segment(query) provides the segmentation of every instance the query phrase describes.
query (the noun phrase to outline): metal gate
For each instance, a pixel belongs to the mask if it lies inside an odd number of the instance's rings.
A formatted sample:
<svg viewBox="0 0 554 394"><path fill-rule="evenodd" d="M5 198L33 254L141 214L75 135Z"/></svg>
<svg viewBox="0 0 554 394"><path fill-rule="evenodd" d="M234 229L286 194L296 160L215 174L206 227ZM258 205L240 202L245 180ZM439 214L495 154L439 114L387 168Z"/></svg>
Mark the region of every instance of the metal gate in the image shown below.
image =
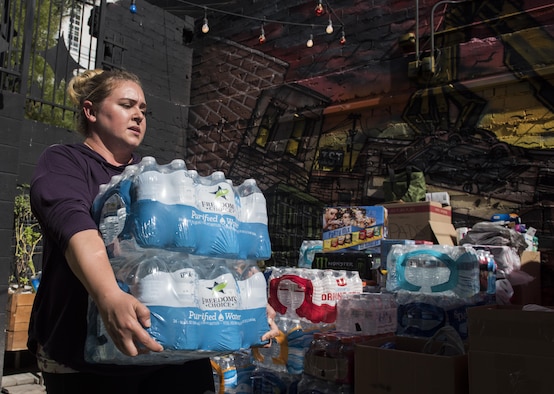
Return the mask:
<svg viewBox="0 0 554 394"><path fill-rule="evenodd" d="M66 94L66 85L72 76L83 70L98 67L100 57L96 49L105 47L99 43L102 10L106 7L106 0L4 0L0 10L0 90L26 95L25 116L27 118L62 127L73 128L74 109Z"/></svg>

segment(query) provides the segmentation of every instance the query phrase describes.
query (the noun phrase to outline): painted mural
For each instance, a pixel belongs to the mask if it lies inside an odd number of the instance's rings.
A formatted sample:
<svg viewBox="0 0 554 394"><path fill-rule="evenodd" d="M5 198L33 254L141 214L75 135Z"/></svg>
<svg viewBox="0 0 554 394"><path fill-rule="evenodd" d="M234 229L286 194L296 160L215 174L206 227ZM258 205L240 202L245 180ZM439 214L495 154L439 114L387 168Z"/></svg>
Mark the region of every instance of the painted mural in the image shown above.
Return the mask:
<svg viewBox="0 0 554 394"><path fill-rule="evenodd" d="M223 129L216 129L222 107L231 108L234 103L221 96L216 104L198 100L207 80L215 81L222 72L231 72L238 79L239 62L247 58L253 63L268 59L268 53L235 48L231 57L228 48L219 48L225 60L211 67L197 57L198 80L193 80L193 119L196 113L202 122L192 123L188 149L199 171L224 170L235 179L255 177L268 194L286 184L288 197L293 189L298 197L298 211L302 211L303 196L310 196L324 205L348 204L367 205L382 203L381 185L389 168L400 169L412 165L424 171L430 188L465 196L463 204L452 208L470 222L485 220L496 210L514 211L523 215L530 211L529 221L547 235L554 235L552 220L534 221L538 210L549 217L554 195L554 60L554 7L549 1L509 1L428 2L418 11L420 20L425 20L418 34L414 34L413 15L396 23L406 28L396 30L388 48L381 47L373 54L395 53L389 57L365 59L369 65L342 76L318 74L299 82L290 79L297 71L286 58L266 65L266 71L282 81L263 92L245 89L252 109L246 120L235 111L228 111ZM236 131L240 137L218 145L213 145L215 129L227 136ZM488 204L485 210L477 210L481 200ZM350 96L345 101L345 92L350 89ZM294 242L283 249L297 247Z"/></svg>

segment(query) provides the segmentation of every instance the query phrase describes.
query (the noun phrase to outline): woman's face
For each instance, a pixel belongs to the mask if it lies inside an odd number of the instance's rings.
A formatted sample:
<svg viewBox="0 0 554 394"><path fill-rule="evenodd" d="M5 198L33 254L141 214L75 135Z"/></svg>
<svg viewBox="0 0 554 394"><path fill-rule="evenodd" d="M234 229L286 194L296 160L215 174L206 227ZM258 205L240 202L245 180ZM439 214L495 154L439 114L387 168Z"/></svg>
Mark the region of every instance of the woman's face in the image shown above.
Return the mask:
<svg viewBox="0 0 554 394"><path fill-rule="evenodd" d="M105 146L113 150L135 148L139 146L145 136L146 128L146 102L142 88L134 82L130 81L121 81L116 84L111 94L103 101L97 105L93 106L92 116L89 117L91 131L99 136L102 140Z"/></svg>

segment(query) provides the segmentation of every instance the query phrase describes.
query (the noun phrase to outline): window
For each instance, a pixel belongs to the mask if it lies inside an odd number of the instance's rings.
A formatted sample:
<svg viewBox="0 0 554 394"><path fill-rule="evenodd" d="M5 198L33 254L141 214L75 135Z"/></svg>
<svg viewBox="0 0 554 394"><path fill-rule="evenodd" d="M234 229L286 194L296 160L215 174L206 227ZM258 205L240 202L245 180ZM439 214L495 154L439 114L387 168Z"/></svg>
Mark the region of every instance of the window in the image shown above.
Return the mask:
<svg viewBox="0 0 554 394"><path fill-rule="evenodd" d="M278 123L278 119L282 112L282 110L273 104L269 104L263 116L258 130L258 134L256 138L256 144L261 147L266 148L272 134L274 130Z"/></svg>
<svg viewBox="0 0 554 394"><path fill-rule="evenodd" d="M80 45L81 23L82 8L82 4L76 3L72 8L70 17L69 22L69 33L68 31L69 48L70 52L77 54L79 53Z"/></svg>
<svg viewBox="0 0 554 394"><path fill-rule="evenodd" d="M304 133L307 128L308 123L304 117L299 117L294 120L291 134L286 147L286 151L289 155L298 156L301 144Z"/></svg>

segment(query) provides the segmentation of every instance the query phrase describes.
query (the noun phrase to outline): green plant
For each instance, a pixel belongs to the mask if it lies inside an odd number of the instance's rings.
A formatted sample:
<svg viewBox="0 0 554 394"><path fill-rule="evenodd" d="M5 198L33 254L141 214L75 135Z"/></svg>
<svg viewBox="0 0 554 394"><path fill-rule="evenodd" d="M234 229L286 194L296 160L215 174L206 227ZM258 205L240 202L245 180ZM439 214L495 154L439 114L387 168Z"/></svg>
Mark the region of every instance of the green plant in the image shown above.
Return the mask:
<svg viewBox="0 0 554 394"><path fill-rule="evenodd" d="M28 192L29 185L24 185L19 187L20 193L15 197L14 212L15 259L11 279L12 282L18 285L27 285L32 277L36 275L36 271L33 258L37 253L42 237L39 225L34 216L31 210L30 199Z"/></svg>

